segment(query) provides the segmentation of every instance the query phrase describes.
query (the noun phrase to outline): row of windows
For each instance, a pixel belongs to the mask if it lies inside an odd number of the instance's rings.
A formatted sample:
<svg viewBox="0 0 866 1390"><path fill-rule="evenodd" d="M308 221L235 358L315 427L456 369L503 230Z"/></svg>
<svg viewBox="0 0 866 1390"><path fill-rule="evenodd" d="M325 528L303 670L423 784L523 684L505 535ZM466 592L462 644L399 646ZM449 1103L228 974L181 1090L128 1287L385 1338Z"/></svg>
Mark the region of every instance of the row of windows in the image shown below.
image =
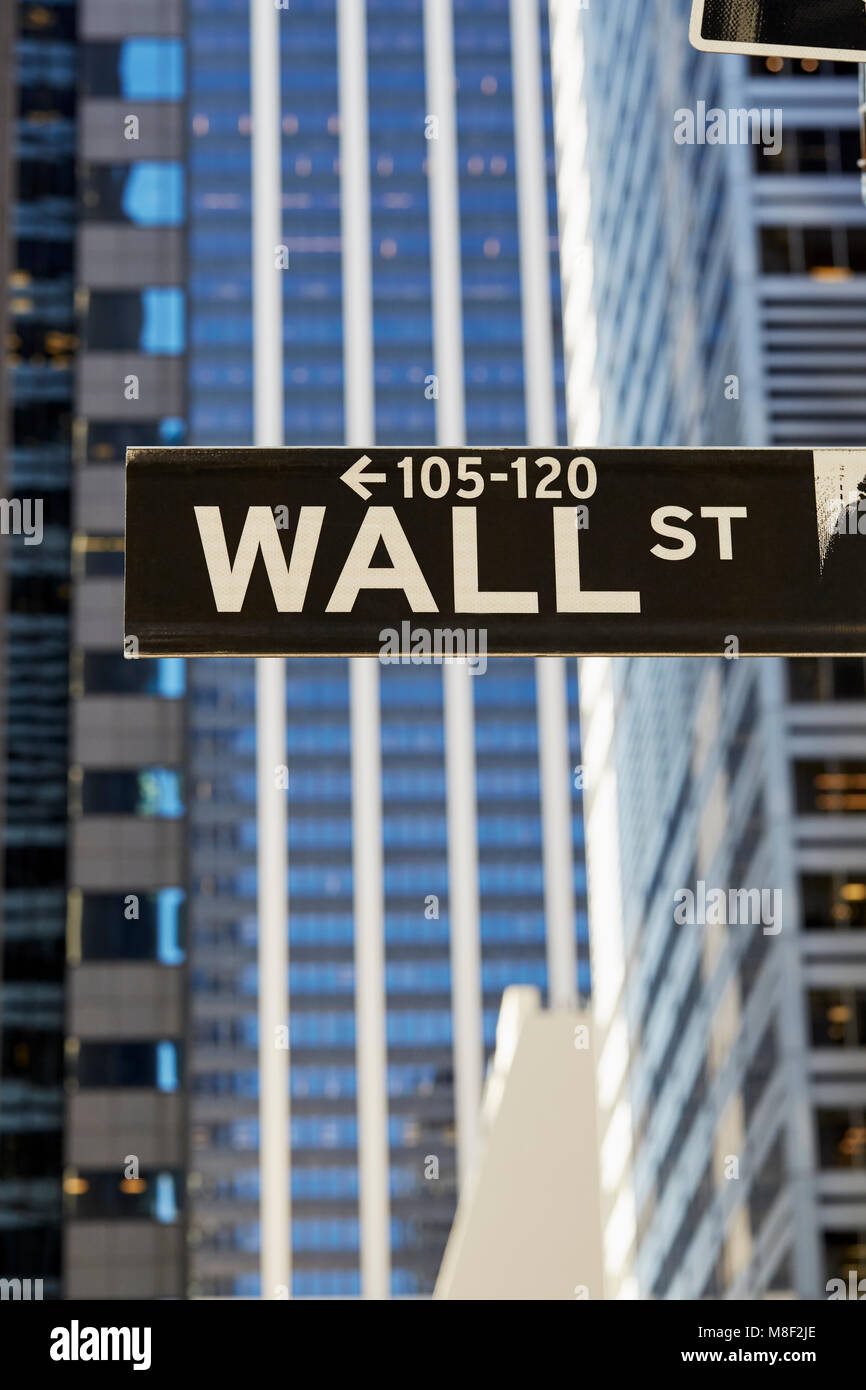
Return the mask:
<svg viewBox="0 0 866 1390"><path fill-rule="evenodd" d="M326 1217L306 1218L300 1217L291 1222L292 1246L295 1251L335 1251L356 1252L360 1245L359 1219L352 1217ZM258 1253L260 1246L260 1229L257 1220L222 1225L215 1231L204 1236L198 1248L211 1251L242 1251L248 1253ZM392 1251L414 1246L417 1241L417 1230L414 1224L393 1217L390 1224L390 1244Z"/></svg>
<svg viewBox="0 0 866 1390"><path fill-rule="evenodd" d="M320 911L292 908L288 916L291 946L352 944L354 937L354 920L351 911L335 911L323 905ZM485 911L482 904L481 935L483 944L544 942L545 938L545 920L543 911L515 907L510 911ZM416 913L387 911L385 915L385 940L390 944L422 941L427 944L448 940L449 928L447 908L440 903L440 917L428 919L420 909ZM257 921L253 914L225 923L203 923L195 927L194 940L197 948L237 946L254 947L257 940ZM585 911L577 911L578 938L584 942L587 938L587 920ZM116 920L123 918L123 902L114 898Z"/></svg>
<svg viewBox="0 0 866 1390"><path fill-rule="evenodd" d="M356 1097L357 1091L357 1077L354 1065L319 1065L291 1064L290 1094L294 1098L322 1098L331 1100ZM432 1094L437 1087L451 1086L450 1068L441 1073L432 1063L390 1063L387 1068L388 1096L400 1097ZM191 1088L196 1095L235 1096L252 1099L258 1098L258 1069L235 1067L231 1070L195 1074Z"/></svg>
<svg viewBox="0 0 866 1390"><path fill-rule="evenodd" d="M303 1167L294 1165L291 1172L291 1191L293 1201L317 1199L352 1200L357 1198L359 1190L358 1168L353 1164L336 1166ZM235 1168L231 1175L212 1179L204 1178L202 1191L209 1199L259 1201L260 1175L258 1167L245 1168ZM423 1161L410 1166L391 1166L389 1172L389 1189L392 1199L411 1195L424 1186Z"/></svg>
<svg viewBox="0 0 866 1390"><path fill-rule="evenodd" d="M111 694L152 695L170 699L181 698L186 692L186 663L180 658L163 658L152 660L128 660L110 652L84 651L82 658L82 670L83 694Z"/></svg>
<svg viewBox="0 0 866 1390"><path fill-rule="evenodd" d="M186 340L186 296L183 288L162 286L135 290L95 291L90 294L84 334L87 349L92 352L139 352L149 355L179 355L184 352Z"/></svg>
<svg viewBox="0 0 866 1390"><path fill-rule="evenodd" d="M384 800L444 803L446 789L444 768L424 766L414 762L410 766L383 766L382 787ZM508 800L537 802L539 793L539 775L536 762L510 767L504 766L478 767L476 785L479 800L501 801ZM293 803L312 801L324 803L333 800L349 801L351 794L351 775L347 764L346 769L337 771L325 766L309 770L305 767L291 772L291 792ZM257 795L256 781L254 772L235 772L230 779L216 778L210 783L212 799L219 805L255 804Z"/></svg>
<svg viewBox="0 0 866 1390"><path fill-rule="evenodd" d="M105 315L94 328L90 346L116 349L141 347L143 351L182 352L182 292L166 291L156 298L153 290L146 295L130 294L121 300L118 292L104 292ZM502 351L520 348L522 327L519 308L505 308L485 290L477 309L464 313L464 341L467 352L483 348L490 354L485 364L491 372ZM283 340L291 363L293 348L339 347L342 342L342 315L337 304L332 307L318 299L303 315L298 309L284 321ZM250 311L225 305L221 311L196 312L189 337L194 348L222 349L233 345L252 349L252 319ZM390 313L379 312L373 322L377 345L402 345L414 349L419 340L425 341L426 318L416 323L399 302ZM115 339L111 341L109 309L123 309L123 321L117 324ZM497 401L503 418L511 418L513 403L508 398ZM466 250L467 261L472 258L474 247ZM466 373L467 384L475 386L471 375ZM165 347L154 346L158 340L167 342ZM145 318L144 328L139 327L138 318Z"/></svg>
<svg viewBox="0 0 866 1390"><path fill-rule="evenodd" d="M866 700L866 660L859 657L845 658L800 658L787 661L789 695L793 702L812 702Z"/></svg>
<svg viewBox="0 0 866 1390"><path fill-rule="evenodd" d="M477 722L475 732L475 747L480 752L536 752L538 747L537 723L532 710L523 715L525 724L515 719L505 722L500 719ZM290 722L287 731L287 752L301 754L338 752L348 754L351 748L351 731L347 722L317 723L310 719L300 723ZM381 748L384 755L402 752L440 753L444 751L445 736L442 721L426 722L416 719L409 723L385 722L382 727ZM229 755L254 757L256 738L255 728L248 726L228 731L193 732L192 753L201 758L222 758Z"/></svg>
<svg viewBox="0 0 866 1390"><path fill-rule="evenodd" d="M355 1298L360 1296L361 1288L360 1273L358 1269L328 1269L300 1270L294 1269L292 1273L292 1298ZM259 1299L261 1295L261 1282L259 1273L248 1272L243 1274L194 1281L192 1293L207 1297Z"/></svg>
<svg viewBox="0 0 866 1390"><path fill-rule="evenodd" d="M80 49L82 93L88 96L99 98L123 98L134 101L180 101L185 93L185 52L183 43L177 38L134 38L119 42L89 42Z"/></svg>
<svg viewBox="0 0 866 1390"><path fill-rule="evenodd" d="M73 802L73 809L84 815L130 815L145 818L179 819L184 815L184 776L178 770L161 767L151 767L135 770L85 770L78 783L73 783L73 794L77 791L77 805Z"/></svg>
<svg viewBox="0 0 866 1390"><path fill-rule="evenodd" d="M451 986L450 965L448 959L405 962L386 962L385 971L386 990L390 993L419 993L427 995L449 993ZM317 962L313 963L293 963L290 968L290 993L295 994L351 995L355 989L354 966L350 963L336 964ZM513 984L535 985L543 989L546 982L546 965L543 956L538 959L492 960L482 961L482 988L486 994L503 990ZM239 968L234 965L223 974L208 971L200 967L192 971L191 984L193 991L203 994L225 994L256 997L258 990L258 970L254 963Z"/></svg>
<svg viewBox="0 0 866 1390"><path fill-rule="evenodd" d="M857 173L860 154L859 132L854 129L843 130L809 129L800 128L785 131L782 147L778 155L765 157L762 145L753 146L753 159L756 172L794 174Z"/></svg>
<svg viewBox="0 0 866 1390"><path fill-rule="evenodd" d="M137 1088L142 1087L170 1093L178 1090L183 1069L184 1048L182 1044L173 1040L145 1041L98 1041L86 1040L79 1043L70 1060L71 1075L82 1088L121 1087Z"/></svg>
<svg viewBox="0 0 866 1390"><path fill-rule="evenodd" d="M71 1219L137 1219L169 1224L176 1222L182 1210L185 1188L184 1174L176 1170L150 1172L146 1170L136 1177L118 1177L116 1172L82 1170L64 1177L64 1203L67 1217Z"/></svg>
<svg viewBox="0 0 866 1390"><path fill-rule="evenodd" d="M295 712L330 709L349 710L349 690L345 660L320 658L311 671L309 663L289 659L286 664L287 708L290 720ZM196 666L191 695L194 710L203 712L207 710L252 715L254 708L254 670L252 661L215 659L204 669ZM474 705L481 718L485 709L505 708L517 711L534 705L536 690L534 662L530 659L498 658L474 687ZM412 710L422 705L442 709L442 671L435 667L402 667L383 666L380 675L380 691L383 724L394 718L401 707ZM151 667L162 662L125 663L135 667Z"/></svg>
<svg viewBox="0 0 866 1390"><path fill-rule="evenodd" d="M809 1004L812 1044L819 1047L866 1047L866 991L859 989L825 989L809 991Z"/></svg>
<svg viewBox="0 0 866 1390"><path fill-rule="evenodd" d="M817 1111L816 1119L820 1160L821 1167L829 1169L849 1168L866 1169L866 1109L862 1104L845 1108L822 1108Z"/></svg>
<svg viewBox="0 0 866 1390"><path fill-rule="evenodd" d="M809 274L817 278L838 278L839 273L866 273L866 227L799 227L765 226L760 230L761 250L761 267L766 274Z"/></svg>
<svg viewBox="0 0 866 1390"><path fill-rule="evenodd" d="M181 418L165 416L143 423L128 420L121 423L88 419L82 422L88 460L101 463L112 462L124 464L127 448L154 445L176 446L185 442L187 437L186 421Z"/></svg>
<svg viewBox="0 0 866 1390"><path fill-rule="evenodd" d="M179 888L164 888L155 892L123 894L84 894L70 909L70 930L74 929L77 916L80 939L80 958L85 961L122 960L153 960L165 965L179 965L184 961L186 950L186 894Z"/></svg>
<svg viewBox="0 0 866 1390"><path fill-rule="evenodd" d="M194 405L190 413L191 429L198 443L216 446L248 446L252 427L252 408ZM467 420L475 437L483 437L488 445L510 446L524 431L524 417L521 408L489 407L471 402L467 407ZM308 445L333 444L343 431L342 414L329 410L318 411L300 408L295 410L288 408L286 415L286 434L291 437L302 437ZM404 409L400 411L380 409L376 412L375 433L378 438L397 435L403 445L422 446L430 442L430 416L422 409Z"/></svg>
<svg viewBox="0 0 866 1390"><path fill-rule="evenodd" d="M803 874L800 879L803 924L808 930L857 929L866 928L866 875L861 870L820 874Z"/></svg>
<svg viewBox="0 0 866 1390"><path fill-rule="evenodd" d="M858 65L842 61L820 60L813 58L784 58L780 56L772 55L765 57L753 57L749 59L751 74L756 77L784 77L795 76L799 78L810 77L816 78L843 77L855 77Z"/></svg>
<svg viewBox="0 0 866 1390"><path fill-rule="evenodd" d="M357 1269L331 1268L305 1270L295 1268L292 1274L292 1298L358 1298L361 1291L360 1273ZM262 1295L259 1273L248 1272L240 1275L203 1278L193 1281L191 1295L212 1298L233 1298L258 1299ZM391 1297L413 1296L423 1292L431 1292L427 1286L423 1289L417 1271L394 1264L391 1270Z"/></svg>
<svg viewBox="0 0 866 1390"><path fill-rule="evenodd" d="M393 387L391 391L379 390L379 401L390 406L417 404L428 386L432 366L429 359L421 364L406 361L399 348L388 349L383 345L374 375L377 388ZM199 353L193 352L190 378L204 400L210 399L214 388L242 388L248 392L252 385L252 369L245 354L232 348L225 348L215 355L208 354L205 362L199 362ZM305 394L323 405L329 396L333 398L334 389L342 386L343 377L341 367L307 354L301 366L296 363L301 352L290 354L284 370L284 383L290 395L299 385L307 388ZM522 369L517 353L505 350L497 361L467 363L466 381L474 385L517 386L522 384ZM436 411L432 399L428 404L431 415Z"/></svg>
<svg viewBox="0 0 866 1390"><path fill-rule="evenodd" d="M404 897L447 896L449 880L447 863L420 858L410 862L397 865L385 864L384 887L386 895ZM479 867L479 886L482 894L489 896L516 894L527 897L542 896L544 889L544 872L542 863L535 861L524 863L508 861L498 863L482 862ZM351 896L353 889L352 867L335 865L296 865L289 866L288 883L290 896L342 898ZM253 898L257 891L257 869L252 865L227 874L220 873L196 883L197 890L207 889L218 896L237 898ZM586 874L584 864L574 864L574 890L581 897L586 893Z"/></svg>
<svg viewBox="0 0 866 1390"><path fill-rule="evenodd" d="M358 1121L355 1115L298 1116L293 1114L290 1122L292 1147L299 1149L357 1149L358 1135ZM257 1151L259 1143L259 1118L250 1117L200 1127L192 1134L195 1146L240 1151ZM417 1147L419 1138L417 1120L391 1115L388 1122L388 1144L393 1149ZM453 1147L453 1128L441 1133L440 1139Z"/></svg>
<svg viewBox="0 0 866 1390"><path fill-rule="evenodd" d="M85 163L78 171L78 196L83 221L94 220L100 223L127 223L144 227L174 227L183 224L185 216L185 190L183 166L175 161L140 160L128 165Z"/></svg>
<svg viewBox="0 0 866 1390"><path fill-rule="evenodd" d="M450 1047L452 1040L452 1017L451 1010L420 1009L388 1011L386 1033L388 1046ZM355 1048L355 1021L353 1012L295 1012L290 1016L290 1045L292 1049L311 1047L336 1047ZM223 1045L256 1049L258 1044L258 1021L256 1015L245 1015L241 1018L197 1020L194 1030L195 1041L198 1046ZM499 1008L483 1010L483 1030L485 1047L493 1047Z"/></svg>
<svg viewBox="0 0 866 1390"><path fill-rule="evenodd" d="M442 849L447 843L447 823L444 815L386 817L383 826L383 843L385 847L404 848L417 851L427 848ZM351 817L335 818L290 816L288 831L290 848L303 849L349 848L353 839ZM483 846L505 846L517 848L533 848L541 845L541 828L538 818L528 814L524 816L479 817L477 842ZM191 830L191 843L197 848L254 849L257 843L256 822L246 819L233 823L198 824ZM576 843L582 843L579 822L574 829Z"/></svg>
<svg viewBox="0 0 866 1390"><path fill-rule="evenodd" d="M798 814L861 814L866 812L866 762L853 759L797 761L794 765L796 808Z"/></svg>

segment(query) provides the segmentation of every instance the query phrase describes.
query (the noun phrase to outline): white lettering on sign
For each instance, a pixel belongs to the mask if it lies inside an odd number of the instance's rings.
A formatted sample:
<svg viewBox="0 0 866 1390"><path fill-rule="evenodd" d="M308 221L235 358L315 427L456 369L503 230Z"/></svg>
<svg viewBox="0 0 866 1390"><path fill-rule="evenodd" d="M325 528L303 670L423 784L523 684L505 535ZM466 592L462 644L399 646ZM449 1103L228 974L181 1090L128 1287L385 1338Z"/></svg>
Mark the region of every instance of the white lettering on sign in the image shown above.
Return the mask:
<svg viewBox="0 0 866 1390"><path fill-rule="evenodd" d="M473 507L454 507L452 511L455 611L461 613L482 613L535 614L539 612L538 593L530 591L480 591L479 586L477 523L477 509Z"/></svg>
<svg viewBox="0 0 866 1390"><path fill-rule="evenodd" d="M272 510L267 506L251 506L248 510L234 562L230 562L219 506L196 506L194 509L217 612L241 612L257 555L261 549L278 613L302 612L313 562L326 509L318 506L301 508L290 563L287 567L278 529Z"/></svg>
<svg viewBox="0 0 866 1390"><path fill-rule="evenodd" d="M687 559L695 553L697 542L692 532L685 527L673 525L669 518L685 522L694 514L686 508L670 505L655 510L651 517L651 525L656 534L679 543L679 550L657 544L651 548L651 553L658 558L668 561L678 561ZM717 520L718 532L719 558L723 560L733 560L732 520L747 518L748 512L746 507L703 506L700 510L701 518Z"/></svg>
<svg viewBox="0 0 866 1390"><path fill-rule="evenodd" d="M438 608L406 535L393 508L389 506L372 506L366 513L325 612L351 612L361 589L403 589L413 612L437 612ZM371 568L371 562L380 541L384 544L393 563L391 567Z"/></svg>
<svg viewBox="0 0 866 1390"><path fill-rule="evenodd" d="M557 611L567 613L640 613L640 593L636 591L608 591L586 592L581 589L579 547L579 531L577 525L577 508L557 507L553 509L554 533L554 554L556 581Z"/></svg>
<svg viewBox="0 0 866 1390"><path fill-rule="evenodd" d="M261 551L278 613L302 612L326 512L325 506L301 506L288 565L271 507L249 506L234 561L230 560L219 506L195 506L195 514L216 608L219 613L241 613L257 556ZM366 510L325 610L329 613L351 613L362 590L402 590L413 613L440 611L409 539L393 506L371 506ZM455 613L526 615L539 613L538 590L482 589L479 584L478 509L471 506L452 507L452 539L454 606ZM584 590L581 582L579 525L575 506L551 508L556 612L571 614L640 614L641 598L639 590ZM677 546L653 545L650 553L666 562L688 559L697 550L697 540L689 528L673 522L688 522L694 514L684 507L669 505L654 510L650 519L653 531ZM701 506L700 518L717 522L719 559L733 559L732 521L748 517L746 507ZM391 564L374 566L372 562L381 544Z"/></svg>

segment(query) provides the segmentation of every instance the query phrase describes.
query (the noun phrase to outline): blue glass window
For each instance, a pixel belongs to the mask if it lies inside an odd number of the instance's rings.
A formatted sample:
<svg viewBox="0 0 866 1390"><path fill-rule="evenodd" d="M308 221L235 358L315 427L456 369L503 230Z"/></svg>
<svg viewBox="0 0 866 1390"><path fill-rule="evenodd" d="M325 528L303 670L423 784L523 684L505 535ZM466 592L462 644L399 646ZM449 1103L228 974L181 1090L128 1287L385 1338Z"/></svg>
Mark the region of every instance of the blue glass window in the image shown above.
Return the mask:
<svg viewBox="0 0 866 1390"><path fill-rule="evenodd" d="M123 210L130 221L141 226L179 226L184 220L184 171L179 163L164 161L141 161L131 167L125 182L122 200Z"/></svg>
<svg viewBox="0 0 866 1390"><path fill-rule="evenodd" d="M121 43L118 70L122 96L137 100L180 101L185 94L184 45L179 38L132 38Z"/></svg>
<svg viewBox="0 0 866 1390"><path fill-rule="evenodd" d="M141 338L141 350L147 353L177 355L183 353L185 345L185 296L182 289L174 287L148 288L142 291L143 319Z"/></svg>

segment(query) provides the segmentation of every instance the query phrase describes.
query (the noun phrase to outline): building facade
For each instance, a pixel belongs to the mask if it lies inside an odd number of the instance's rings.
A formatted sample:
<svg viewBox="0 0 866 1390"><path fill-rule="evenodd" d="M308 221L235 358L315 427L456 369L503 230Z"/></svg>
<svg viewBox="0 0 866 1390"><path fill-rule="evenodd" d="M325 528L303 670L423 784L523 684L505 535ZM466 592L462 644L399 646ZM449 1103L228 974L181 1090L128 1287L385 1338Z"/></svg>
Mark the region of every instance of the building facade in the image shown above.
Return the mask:
<svg viewBox="0 0 866 1390"><path fill-rule="evenodd" d="M582 834L574 770L579 762L576 671L560 662L500 661L475 677L463 668L316 660L287 663L291 1098L292 1292L296 1295L422 1296L431 1293L453 1216L459 1176L471 1167L473 1131L502 992L509 983L536 985L561 1003L588 989ZM281 11L284 265L274 278L285 307L285 439L294 444L393 443L405 452L447 443L553 443L565 430L546 4L492 0L484 5L416 0L313 0ZM254 670L252 661L193 662L189 674L191 1041L191 1293L203 1296L258 1295L259 1284ZM247 444L253 434L248 6L240 0L193 0L189 10L189 419L192 444ZM378 1055L386 1086L367 1088L359 1058Z"/></svg>
<svg viewBox="0 0 866 1390"><path fill-rule="evenodd" d="M866 971L863 735L866 728L864 664L859 660L738 660L735 632L718 660L581 661L581 700L600 1128L606 1297L826 1297L828 1280L866 1271L866 1070L863 1023ZM576 13L554 0L552 18L560 180L570 437L584 445L855 445L864 436L863 375L866 218L859 197L855 69L807 60L714 58L689 49L686 0L644 6L624 0ZM761 891L760 906L718 923L698 906L712 889ZM745 115L758 140L707 142L705 122L711 112Z"/></svg>
<svg viewBox="0 0 866 1390"><path fill-rule="evenodd" d="M59 3L42 6L7 4L0 20L0 153L3 314L4 383L0 391L0 491L2 495L0 709L0 822L2 894L0 917L0 1272L11 1279L39 1280L42 1297L58 1296L61 1284L61 1210L68 739L70 591L69 524L75 339L74 320L75 197L73 163L76 124L75 5Z"/></svg>
<svg viewBox="0 0 866 1390"><path fill-rule="evenodd" d="M70 650L69 848L66 938L67 976L63 1295L70 1298L182 1298L186 1288L186 1074L187 1070L185 676L183 661L136 661L135 634L124 640L122 599L125 447L184 441L186 408L185 76L184 4L161 1L81 0L78 6L78 97L75 310L78 339L71 514L73 581Z"/></svg>

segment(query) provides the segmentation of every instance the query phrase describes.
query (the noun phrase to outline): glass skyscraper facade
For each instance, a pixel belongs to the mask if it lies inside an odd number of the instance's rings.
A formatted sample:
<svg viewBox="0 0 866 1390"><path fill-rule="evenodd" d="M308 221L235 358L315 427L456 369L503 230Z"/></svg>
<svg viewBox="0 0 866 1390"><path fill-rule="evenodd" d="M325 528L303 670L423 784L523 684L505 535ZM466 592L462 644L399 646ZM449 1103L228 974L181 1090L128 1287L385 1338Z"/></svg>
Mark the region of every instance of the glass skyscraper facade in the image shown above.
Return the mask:
<svg viewBox="0 0 866 1390"><path fill-rule="evenodd" d="M866 689L862 660L738 660L735 632L722 660L592 660L580 662L595 1029L598 1063L606 1298L827 1297L827 1281L866 1268L866 1144L862 1017L864 840L861 772ZM711 57L689 49L687 0L648 6L614 0L580 14L558 0L552 5L558 95L571 90L570 123L559 134L584 156L562 171L563 238L577 253L564 259L566 326L577 312L597 338L594 371L584 372L580 340L568 332L570 425L584 444L838 446L863 443L864 413L861 387L866 283L861 252L866 223L857 173L857 87L853 69L829 62ZM675 894L712 888L768 890L781 906L777 921L682 924ZM775 155L758 143L677 143L674 132L684 110L699 118L702 109L764 112L782 139Z"/></svg>
<svg viewBox="0 0 866 1390"><path fill-rule="evenodd" d="M42 1281L31 1297L175 1297L184 1289L183 948L182 662L125 662L122 631L123 465L126 443L175 442L182 436L182 174L179 107L182 74L162 57L182 53L176 27L181 7L146 1L124 11L96 0L4 5L0 43L4 185L0 222L5 319L0 474L3 503L0 803L3 890L0 902L0 1278ZM41 509L41 535L22 536L15 508L30 519Z"/></svg>
<svg viewBox="0 0 866 1390"><path fill-rule="evenodd" d="M250 660L189 663L189 776L191 971L191 1291L204 1296L259 1293L254 668ZM362 1292L358 1186L359 1130L356 1065L351 693L346 660L288 662L288 751L293 1293L354 1296ZM449 835L443 671L435 666L380 667L383 834L390 1292L422 1296L432 1289L454 1211L457 1189ZM431 261L428 157L440 114L429 105L429 51L423 0L369 0L366 22L375 441L408 449L436 441L438 384L434 363L434 277ZM253 434L248 6L244 0L193 0L189 8L189 417L191 444L247 445ZM506 0L448 4L453 19L466 440L514 445L527 434L524 326L510 7ZM287 443L340 444L345 437L339 18L336 0L300 0L282 15L283 238L290 264L282 273ZM476 1022L489 1056L502 989L510 983L548 984L548 957L537 672L531 660L501 660L472 678L481 987ZM575 666L558 663L570 720L555 773L570 790L569 879L578 962L572 992L588 990ZM539 36L549 237L541 248L553 306L548 327L555 366L556 437L565 431L546 3L525 0Z"/></svg>
<svg viewBox="0 0 866 1390"><path fill-rule="evenodd" d="M34 519L36 505L42 507L42 540L15 532L15 511L4 514L1 564L4 602L0 752L5 760L0 779L3 892L0 927L0 1267L5 1276L41 1280L45 1298L59 1294L63 1085L69 615L70 599L69 518L75 345L74 280L75 229L76 11L74 3L10 4L4 8L0 83L9 137L5 152L11 160L10 197L0 211L8 289L6 329L6 418L0 436L8 445L0 472L4 508L17 504Z"/></svg>

